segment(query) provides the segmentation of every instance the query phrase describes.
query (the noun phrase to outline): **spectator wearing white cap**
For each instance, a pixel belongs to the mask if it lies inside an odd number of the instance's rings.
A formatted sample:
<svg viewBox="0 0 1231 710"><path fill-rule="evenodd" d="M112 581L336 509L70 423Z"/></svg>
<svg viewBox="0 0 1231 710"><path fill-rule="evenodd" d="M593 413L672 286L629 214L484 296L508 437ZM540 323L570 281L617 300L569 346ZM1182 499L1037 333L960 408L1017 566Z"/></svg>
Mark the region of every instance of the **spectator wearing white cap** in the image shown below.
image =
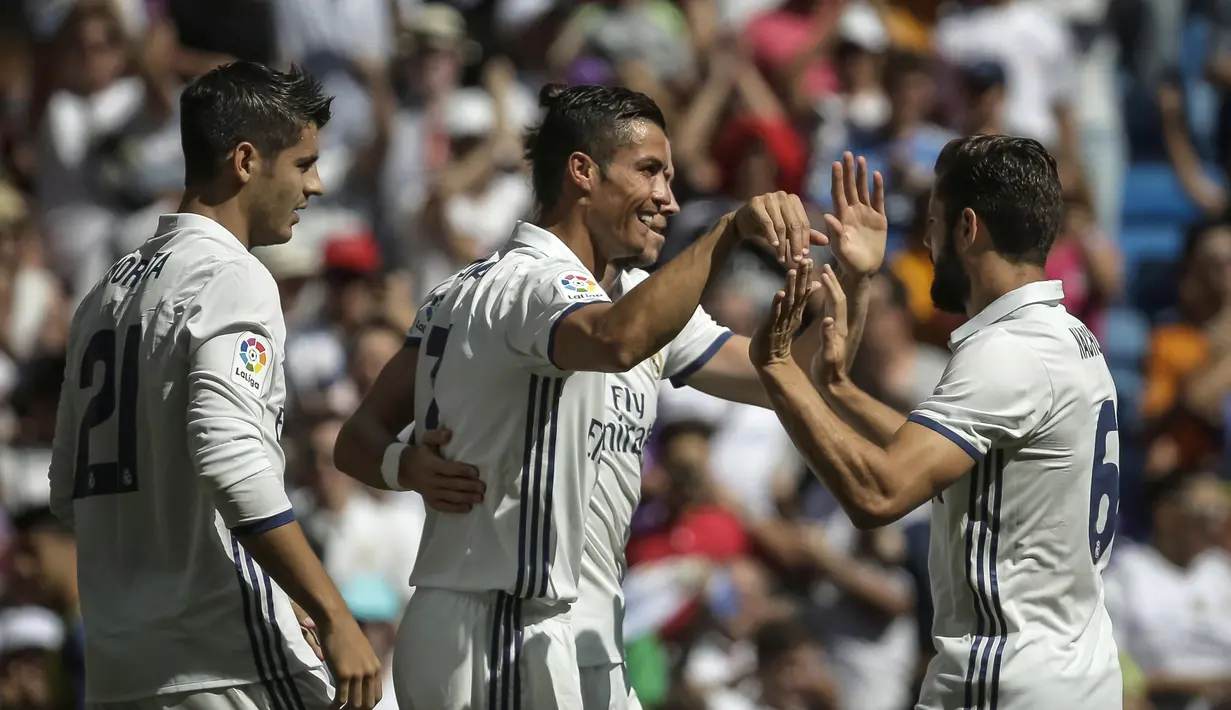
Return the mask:
<svg viewBox="0 0 1231 710"><path fill-rule="evenodd" d="M53 613L36 606L12 607L0 612L0 706L8 710L51 710L64 706L62 699L57 697L55 683L55 655L63 642L63 626Z"/></svg>

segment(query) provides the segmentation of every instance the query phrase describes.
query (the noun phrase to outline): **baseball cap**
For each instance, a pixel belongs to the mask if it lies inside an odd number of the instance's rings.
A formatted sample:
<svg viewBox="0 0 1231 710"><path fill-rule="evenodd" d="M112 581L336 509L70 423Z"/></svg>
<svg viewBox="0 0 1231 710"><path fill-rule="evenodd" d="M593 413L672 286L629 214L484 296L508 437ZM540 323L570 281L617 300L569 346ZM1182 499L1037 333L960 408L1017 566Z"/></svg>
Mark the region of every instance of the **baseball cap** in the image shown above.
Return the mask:
<svg viewBox="0 0 1231 710"><path fill-rule="evenodd" d="M324 249L324 264L326 269L363 274L371 274L381 267L381 257L379 247L372 233L365 228L352 232L346 232L329 238Z"/></svg>
<svg viewBox="0 0 1231 710"><path fill-rule="evenodd" d="M51 611L35 606L20 606L7 609L0 613L0 655L21 651L30 650L54 651L60 648L64 639L64 627L60 619Z"/></svg>
<svg viewBox="0 0 1231 710"><path fill-rule="evenodd" d="M468 37L465 19L457 9L442 3L424 3L409 19L406 26L417 46L422 46L433 49L458 51L468 63L476 61L481 55L481 48L479 44Z"/></svg>
<svg viewBox="0 0 1231 710"><path fill-rule="evenodd" d="M444 120L444 129L451 138L480 137L487 135L495 126L495 101L485 89L478 87L467 87L453 91L445 105ZM540 109L533 97L519 86L515 86L509 93L505 108L511 127L515 129L526 129L537 120Z"/></svg>
<svg viewBox="0 0 1231 710"><path fill-rule="evenodd" d="M837 28L838 37L867 51L877 53L885 51L889 45L889 36L884 24L876 9L867 3L861 1L850 5L840 16Z"/></svg>
<svg viewBox="0 0 1231 710"><path fill-rule="evenodd" d="M968 63L961 68L962 75L967 85L972 91L979 93L1005 84L1007 80L1006 72L1003 64L995 60L986 59Z"/></svg>

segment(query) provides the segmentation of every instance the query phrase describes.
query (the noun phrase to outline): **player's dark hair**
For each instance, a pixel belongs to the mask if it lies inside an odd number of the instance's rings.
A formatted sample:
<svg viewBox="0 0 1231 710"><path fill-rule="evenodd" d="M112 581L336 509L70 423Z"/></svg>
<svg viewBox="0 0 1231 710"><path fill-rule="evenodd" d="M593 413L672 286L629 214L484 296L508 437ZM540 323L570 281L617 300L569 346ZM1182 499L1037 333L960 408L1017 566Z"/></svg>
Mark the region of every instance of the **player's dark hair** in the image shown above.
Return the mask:
<svg viewBox="0 0 1231 710"><path fill-rule="evenodd" d="M942 150L936 165L935 195L944 204L946 229L953 227L964 208L971 208L989 231L996 253L1011 262L1043 266L1063 222L1064 206L1056 161L1037 140L999 135L977 135L952 140Z"/></svg>
<svg viewBox="0 0 1231 710"><path fill-rule="evenodd" d="M216 178L228 155L240 142L249 142L261 153L274 156L298 142L302 130L309 125L324 127L330 119L333 97L324 94L321 84L308 74L293 66L288 72L280 72L255 62L236 61L216 68L200 76L187 86L180 97L180 118L181 140L185 163L185 182L189 185L200 185Z"/></svg>
<svg viewBox="0 0 1231 710"><path fill-rule="evenodd" d="M13 529L19 533L51 533L68 536L73 536L72 530L57 518L47 506L35 506L22 510L12 520Z"/></svg>
<svg viewBox="0 0 1231 710"><path fill-rule="evenodd" d="M651 122L666 131L666 122L661 110L649 96L626 88L583 85L568 87L558 84L547 84L540 93L540 105L546 109L542 124L527 133L525 140L525 156L530 165L532 185L540 210L547 211L555 207L561 195L563 174L571 154L579 151L594 160L601 170L605 169L618 149L630 142L632 125L639 121Z"/></svg>

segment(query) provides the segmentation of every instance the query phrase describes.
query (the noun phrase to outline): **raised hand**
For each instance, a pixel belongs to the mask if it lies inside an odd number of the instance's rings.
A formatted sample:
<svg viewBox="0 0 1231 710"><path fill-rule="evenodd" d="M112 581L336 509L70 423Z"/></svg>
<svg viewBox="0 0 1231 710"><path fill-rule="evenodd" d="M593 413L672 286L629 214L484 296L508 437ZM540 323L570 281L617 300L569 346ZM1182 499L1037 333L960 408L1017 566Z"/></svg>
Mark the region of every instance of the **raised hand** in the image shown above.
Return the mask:
<svg viewBox="0 0 1231 710"><path fill-rule="evenodd" d="M775 192L755 197L741 207L734 215L733 224L741 238L760 241L777 253L779 263L797 266L805 257L811 245L823 245L829 242L827 236L812 228L807 214L798 196L782 192Z"/></svg>
<svg viewBox="0 0 1231 710"><path fill-rule="evenodd" d="M846 344L848 333L846 297L833 270L829 265L824 265L819 279L821 292L824 299L824 309L822 323L823 344L814 357L812 364L812 379L819 388L838 383L846 377Z"/></svg>
<svg viewBox="0 0 1231 710"><path fill-rule="evenodd" d="M841 162L834 162L832 168L831 194L835 214L825 214L825 220L829 228L830 246L844 272L865 276L869 276L877 272L884 260L888 227L888 220L885 212L883 176L878 172L873 172L871 192L869 186L867 160L861 156L857 158L848 151Z"/></svg>
<svg viewBox="0 0 1231 710"><path fill-rule="evenodd" d="M750 343L750 359L756 367L763 367L792 360L791 347L794 337L800 326L807 301L814 285L811 279L813 265L811 259L804 259L798 266L788 270L784 289L775 294L769 315L753 336Z"/></svg>

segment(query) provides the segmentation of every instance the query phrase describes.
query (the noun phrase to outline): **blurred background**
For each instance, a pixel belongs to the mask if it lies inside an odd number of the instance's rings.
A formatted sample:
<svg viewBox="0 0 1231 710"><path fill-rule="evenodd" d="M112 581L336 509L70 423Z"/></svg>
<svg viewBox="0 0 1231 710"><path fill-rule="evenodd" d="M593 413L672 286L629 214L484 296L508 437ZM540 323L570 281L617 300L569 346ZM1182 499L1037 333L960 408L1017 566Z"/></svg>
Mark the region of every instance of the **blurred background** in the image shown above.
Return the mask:
<svg viewBox="0 0 1231 710"><path fill-rule="evenodd" d="M175 209L182 178L176 96L186 80L234 57L308 68L337 96L319 164L328 194L313 201L291 243L259 254L280 284L288 328L288 480L300 519L380 652L388 655L417 548L424 505L413 493L382 497L334 470L330 452L340 424L398 347L423 294L455 269L497 249L533 204L520 153L520 133L537 119L536 91L546 81L625 84L654 96L670 121L681 213L669 226L668 259L744 198L778 189L799 193L818 216L826 209L830 160L854 149L885 174L892 231L890 256L878 278L856 375L861 386L906 412L930 393L946 365L946 337L959 320L934 311L928 295L931 272L920 221L937 152L954 135L997 132L1028 135L1046 143L1061 164L1068 219L1046 267L1065 286L1066 306L1096 332L1120 390L1121 529L1109 570L1107 599L1124 655L1127 709L1208 710L1231 707L1231 462L1225 433L1231 386L1231 0L453 0L0 0L0 708L79 708L82 668L73 540L46 511L46 475L68 323L77 301L110 264L152 234L158 214ZM626 633L631 679L647 709L900 710L910 707L931 650L927 508L881 531L858 532L802 464L773 414L666 385L628 556ZM710 313L736 332L751 333L782 277L773 261L750 249L737 254L705 300Z"/></svg>

